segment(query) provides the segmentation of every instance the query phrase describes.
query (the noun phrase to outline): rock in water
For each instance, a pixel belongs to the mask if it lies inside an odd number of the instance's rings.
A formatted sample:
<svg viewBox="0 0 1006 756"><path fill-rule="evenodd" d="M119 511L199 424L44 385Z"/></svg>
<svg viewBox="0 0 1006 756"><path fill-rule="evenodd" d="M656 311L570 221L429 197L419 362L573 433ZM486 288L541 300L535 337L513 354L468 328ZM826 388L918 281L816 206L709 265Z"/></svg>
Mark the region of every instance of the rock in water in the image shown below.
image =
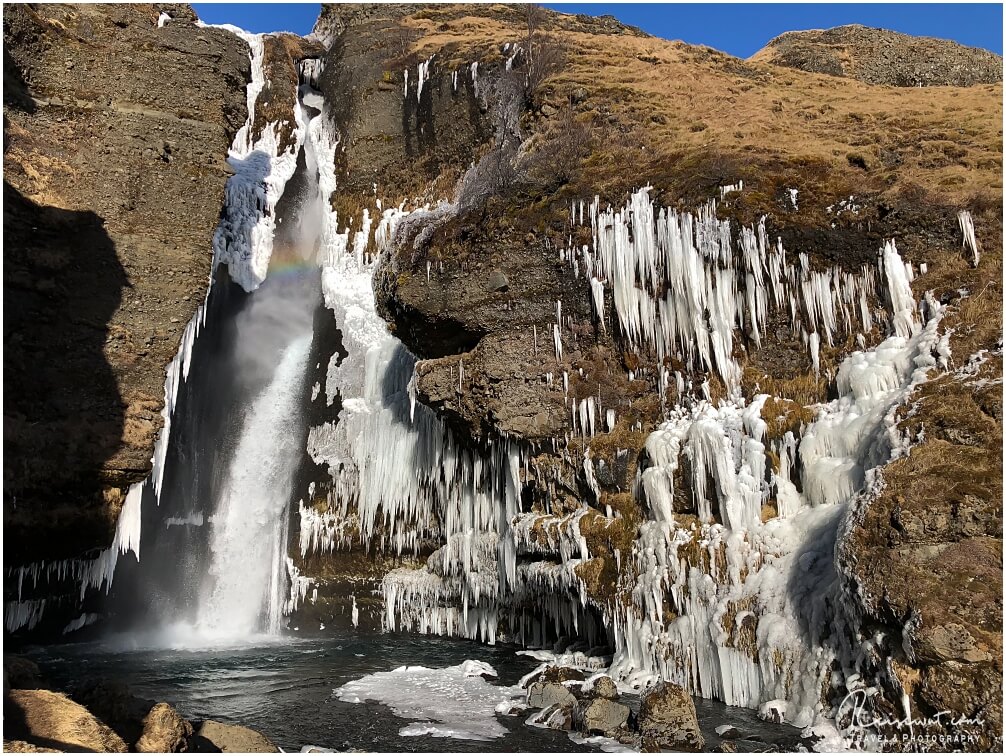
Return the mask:
<svg viewBox="0 0 1006 756"><path fill-rule="evenodd" d="M241 726L224 724L210 720L206 720L201 724L196 733L196 738L207 741L222 752L229 753L271 753L280 752L278 748L265 736L251 729Z"/></svg>
<svg viewBox="0 0 1006 756"><path fill-rule="evenodd" d="M605 698L596 698L588 703L580 710L578 719L581 729L589 735L599 734L611 737L628 722L630 709L626 706Z"/></svg>
<svg viewBox="0 0 1006 756"><path fill-rule="evenodd" d="M58 745L67 750L81 750L91 752L128 752L127 744L110 728L99 721L86 709L62 694L44 690L14 690L9 693L5 707L4 725L5 735L14 735L24 740L45 746Z"/></svg>
<svg viewBox="0 0 1006 756"><path fill-rule="evenodd" d="M593 694L601 698L610 699L618 699L618 693L617 687L613 679L607 676L602 676L595 681L592 690Z"/></svg>
<svg viewBox="0 0 1006 756"><path fill-rule="evenodd" d="M546 683L562 683L568 681L582 681L585 679L583 674L580 670L570 667L557 666L553 665L548 667L529 680L526 686L530 687L530 684L539 682Z"/></svg>
<svg viewBox="0 0 1006 756"><path fill-rule="evenodd" d="M667 750L692 751L701 751L704 746L704 740L701 734L693 701L688 693L682 687L665 682L656 686L642 698L639 715L639 729L642 740L642 750L649 752Z"/></svg>
<svg viewBox="0 0 1006 756"><path fill-rule="evenodd" d="M180 715L173 707L166 703L158 703L152 708L143 721L143 734L136 743L135 750L141 753L174 753L188 750L189 741L193 733L193 726Z"/></svg>
<svg viewBox="0 0 1006 756"><path fill-rule="evenodd" d="M532 708L546 708L555 705L575 704L575 699L568 689L560 684L552 682L540 682L532 684L528 693L528 706Z"/></svg>
<svg viewBox="0 0 1006 756"><path fill-rule="evenodd" d="M574 706L572 702L553 704L530 718L527 723L532 725L555 730L568 731L573 728Z"/></svg>
<svg viewBox="0 0 1006 756"><path fill-rule="evenodd" d="M40 687L40 672L38 666L32 661L23 657L12 655L3 655L3 669L5 688L22 689L31 689Z"/></svg>

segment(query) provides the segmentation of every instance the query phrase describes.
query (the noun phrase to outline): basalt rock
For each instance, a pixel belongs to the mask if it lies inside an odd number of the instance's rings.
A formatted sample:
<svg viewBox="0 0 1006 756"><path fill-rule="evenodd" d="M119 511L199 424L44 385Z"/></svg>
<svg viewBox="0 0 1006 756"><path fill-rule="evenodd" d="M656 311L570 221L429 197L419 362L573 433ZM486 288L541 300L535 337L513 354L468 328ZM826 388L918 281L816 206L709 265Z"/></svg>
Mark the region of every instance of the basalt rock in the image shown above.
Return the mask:
<svg viewBox="0 0 1006 756"><path fill-rule="evenodd" d="M226 30L195 27L191 12L174 8L175 20L158 29L158 8L152 5L13 5L4 7L4 171L5 427L4 521L7 565L78 556L90 549L108 547L125 488L147 476L155 438L161 427L166 365L177 351L182 332L206 289L212 243L229 171L224 160L232 138L245 119L245 84L250 75L247 44Z"/></svg>
<svg viewBox="0 0 1006 756"><path fill-rule="evenodd" d="M642 740L643 751L677 750L682 751L701 751L705 743L700 731L693 702L688 694L679 686L665 682L659 684L642 697L638 718L638 727Z"/></svg>

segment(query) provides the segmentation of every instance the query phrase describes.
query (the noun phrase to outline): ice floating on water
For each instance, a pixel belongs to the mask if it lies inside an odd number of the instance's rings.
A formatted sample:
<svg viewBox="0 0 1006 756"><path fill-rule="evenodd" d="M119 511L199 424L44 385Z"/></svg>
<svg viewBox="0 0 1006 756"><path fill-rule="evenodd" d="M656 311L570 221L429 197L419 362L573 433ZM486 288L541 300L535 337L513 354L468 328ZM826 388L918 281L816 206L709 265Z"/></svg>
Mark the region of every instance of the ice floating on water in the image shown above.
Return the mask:
<svg viewBox="0 0 1006 756"><path fill-rule="evenodd" d="M496 708L502 702L522 694L520 688L492 685L481 676L497 677L494 669L489 664L469 660L460 665L439 669L416 666L403 666L389 672L376 673L346 684L334 691L341 702L357 703L372 700L387 705L397 717L418 721L401 729L401 736L428 735L470 740L490 740L507 735L507 730L495 717Z"/></svg>

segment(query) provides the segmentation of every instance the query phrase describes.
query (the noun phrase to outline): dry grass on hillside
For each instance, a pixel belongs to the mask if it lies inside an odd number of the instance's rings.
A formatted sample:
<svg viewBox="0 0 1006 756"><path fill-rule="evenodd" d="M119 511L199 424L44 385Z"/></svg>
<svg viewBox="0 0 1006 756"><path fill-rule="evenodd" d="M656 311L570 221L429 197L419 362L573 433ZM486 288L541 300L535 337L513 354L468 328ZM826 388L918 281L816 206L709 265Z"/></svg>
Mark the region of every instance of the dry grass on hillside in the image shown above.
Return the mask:
<svg viewBox="0 0 1006 756"><path fill-rule="evenodd" d="M1002 86L899 88L875 86L738 59L711 49L629 34L591 34L553 29L550 33L567 48L567 67L545 84L547 102L560 107L577 88L587 90L576 117L591 124L600 143L591 162L590 184L611 200L644 180L689 199L689 177L706 193L735 174L756 188L761 174L780 172L801 189L801 212L823 220L824 208L849 193L888 195L895 184L913 183L940 194L947 203L965 204L978 192L1002 192ZM447 68L475 58L491 62L504 42L518 42L525 31L501 10L498 17L466 16L458 6L443 6L412 15L405 22L421 34L412 49L419 59L451 47L453 60L440 60ZM694 162L694 176L683 175L682 166Z"/></svg>

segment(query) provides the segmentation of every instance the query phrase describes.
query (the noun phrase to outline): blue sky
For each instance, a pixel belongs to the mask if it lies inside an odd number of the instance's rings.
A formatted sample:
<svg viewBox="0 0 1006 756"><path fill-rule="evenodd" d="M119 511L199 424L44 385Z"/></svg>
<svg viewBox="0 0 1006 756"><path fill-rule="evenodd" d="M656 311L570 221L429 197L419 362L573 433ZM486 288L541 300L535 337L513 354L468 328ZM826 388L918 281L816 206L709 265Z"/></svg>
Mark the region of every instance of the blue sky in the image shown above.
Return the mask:
<svg viewBox="0 0 1006 756"><path fill-rule="evenodd" d="M613 16L656 36L709 46L740 57L748 57L776 35L788 30L822 28L852 23L881 27L916 35L942 37L1003 54L1003 10L1000 4L744 4L657 4L613 3L579 4L546 3L549 7L565 12ZM194 3L195 12L207 23L232 23L253 32L286 30L307 35L319 13L320 4L292 3Z"/></svg>

